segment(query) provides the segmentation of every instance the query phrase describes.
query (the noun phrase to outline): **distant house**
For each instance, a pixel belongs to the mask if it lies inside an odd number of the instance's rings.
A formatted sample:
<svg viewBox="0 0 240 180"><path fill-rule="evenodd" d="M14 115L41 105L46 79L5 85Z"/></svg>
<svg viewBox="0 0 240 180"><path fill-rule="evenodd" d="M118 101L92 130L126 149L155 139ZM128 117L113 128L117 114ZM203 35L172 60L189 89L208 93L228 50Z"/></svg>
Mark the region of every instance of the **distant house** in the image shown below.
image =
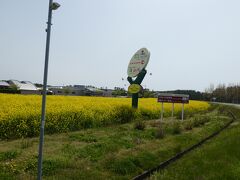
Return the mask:
<svg viewBox="0 0 240 180"><path fill-rule="evenodd" d="M81 96L85 95L89 92L85 87L84 85L73 85L75 86L71 86L67 87L69 88L71 92L69 93L72 95Z"/></svg>
<svg viewBox="0 0 240 180"><path fill-rule="evenodd" d="M113 90L111 89L102 89L102 94L103 92L102 96L107 97L112 97Z"/></svg>
<svg viewBox="0 0 240 180"><path fill-rule="evenodd" d="M49 91L53 92L54 95L63 95L63 87L61 86L51 86L47 88Z"/></svg>
<svg viewBox="0 0 240 180"><path fill-rule="evenodd" d="M54 86L48 87L48 90L52 91L54 95L65 95L80 96L86 95L88 92L88 90L84 87L86 86L80 85L76 85L72 86Z"/></svg>
<svg viewBox="0 0 240 180"><path fill-rule="evenodd" d="M41 94L41 92L34 84L29 81L22 81L14 80L10 80L8 81L9 85L14 86L16 86L19 91L20 89L21 94Z"/></svg>
<svg viewBox="0 0 240 180"><path fill-rule="evenodd" d="M87 95L94 96L103 96L103 90L100 89L92 86L87 86L86 89L88 93Z"/></svg>
<svg viewBox="0 0 240 180"><path fill-rule="evenodd" d="M5 81L0 81L0 89L9 89L10 88L10 84L9 84Z"/></svg>
<svg viewBox="0 0 240 180"><path fill-rule="evenodd" d="M105 91L98 88L96 88L92 86L76 85L72 85L74 86L54 86L48 87L48 90L52 91L54 95L63 95L80 96L109 96L109 92L105 92Z"/></svg>

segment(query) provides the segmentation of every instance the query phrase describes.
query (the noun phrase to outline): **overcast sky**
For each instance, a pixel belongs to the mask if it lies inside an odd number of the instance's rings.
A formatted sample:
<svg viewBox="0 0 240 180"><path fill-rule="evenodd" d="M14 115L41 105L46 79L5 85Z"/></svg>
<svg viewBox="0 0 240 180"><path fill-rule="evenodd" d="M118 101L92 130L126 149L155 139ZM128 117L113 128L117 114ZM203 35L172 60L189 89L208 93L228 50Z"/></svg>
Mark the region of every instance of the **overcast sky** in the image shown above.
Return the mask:
<svg viewBox="0 0 240 180"><path fill-rule="evenodd" d="M58 0L62 7L53 13L53 21L51 41L48 84L55 85L81 84L112 88L116 86L121 87L128 87L127 76L127 66L132 56L139 48L146 47L152 53L147 68L148 73L142 84L145 87L156 90L192 89L203 91L212 83L238 83L240 75L240 0L234 0L70 0ZM42 83L45 52L47 11L48 11L48 0L1 0L0 5L0 79L7 79L28 80L34 82Z"/></svg>

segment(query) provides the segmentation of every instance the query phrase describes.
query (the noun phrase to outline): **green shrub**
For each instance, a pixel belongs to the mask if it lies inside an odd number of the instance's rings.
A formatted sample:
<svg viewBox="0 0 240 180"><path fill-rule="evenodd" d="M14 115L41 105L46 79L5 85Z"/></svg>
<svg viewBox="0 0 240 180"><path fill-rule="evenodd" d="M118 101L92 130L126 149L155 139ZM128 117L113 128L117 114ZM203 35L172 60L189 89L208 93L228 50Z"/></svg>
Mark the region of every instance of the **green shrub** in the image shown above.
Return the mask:
<svg viewBox="0 0 240 180"><path fill-rule="evenodd" d="M155 119L159 118L159 113L160 115L159 111L155 111L147 109L141 108L139 108L139 111L141 119L147 120L150 119Z"/></svg>
<svg viewBox="0 0 240 180"><path fill-rule="evenodd" d="M170 124L170 133L173 134L180 134L181 132L181 127L179 122L175 121L174 122Z"/></svg>
<svg viewBox="0 0 240 180"><path fill-rule="evenodd" d="M135 129L140 130L144 130L146 126L144 122L140 120L136 122L135 121L134 127Z"/></svg>
<svg viewBox="0 0 240 180"><path fill-rule="evenodd" d="M81 127L85 129L94 127L94 122L90 119L85 119L80 122L81 126Z"/></svg>
<svg viewBox="0 0 240 180"><path fill-rule="evenodd" d="M12 150L12 151L1 152L0 155L0 161L4 161L8 160L15 159L19 153L16 151Z"/></svg>
<svg viewBox="0 0 240 180"><path fill-rule="evenodd" d="M187 120L183 123L185 124L183 125L185 130L192 130L194 126L193 121L189 120Z"/></svg>
<svg viewBox="0 0 240 180"><path fill-rule="evenodd" d="M22 92L20 90L14 89L0 89L0 93L4 93L13 94L19 94Z"/></svg>
<svg viewBox="0 0 240 180"><path fill-rule="evenodd" d="M198 127L203 125L207 122L210 121L211 117L207 116L197 115L199 116L195 116L193 120L193 125L194 127Z"/></svg>
<svg viewBox="0 0 240 180"><path fill-rule="evenodd" d="M135 111L137 111L129 106L123 105L122 106L118 106L116 107L114 113L115 111L114 117L115 115L115 121L122 124L125 123L131 122L135 117Z"/></svg>
<svg viewBox="0 0 240 180"><path fill-rule="evenodd" d="M155 137L156 139L160 139L164 138L165 134L164 130L162 126L158 127L158 129L156 130Z"/></svg>
<svg viewBox="0 0 240 180"><path fill-rule="evenodd" d="M159 127L164 124L164 123L158 120L154 120L156 121L149 122L149 125L152 127Z"/></svg>

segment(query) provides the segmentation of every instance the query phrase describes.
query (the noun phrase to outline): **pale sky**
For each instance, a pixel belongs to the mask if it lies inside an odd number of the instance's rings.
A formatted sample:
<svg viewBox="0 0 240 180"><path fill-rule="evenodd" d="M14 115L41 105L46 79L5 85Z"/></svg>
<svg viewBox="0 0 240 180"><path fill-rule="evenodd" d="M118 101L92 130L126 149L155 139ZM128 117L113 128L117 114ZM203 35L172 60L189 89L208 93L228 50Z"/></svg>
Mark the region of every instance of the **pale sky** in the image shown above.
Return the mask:
<svg viewBox="0 0 240 180"><path fill-rule="evenodd" d="M148 73L142 84L145 87L156 90L192 89L203 91L212 83L240 83L240 69L240 0L234 0L70 0L58 0L61 6L53 15L49 68L48 84L57 85L81 84L112 88L116 86L127 88L129 82L121 80L127 78L127 66L132 56L139 48L146 47L152 53L147 68ZM16 79L42 83L45 52L46 34L45 30L46 26L48 6L48 0L0 0L0 80Z"/></svg>

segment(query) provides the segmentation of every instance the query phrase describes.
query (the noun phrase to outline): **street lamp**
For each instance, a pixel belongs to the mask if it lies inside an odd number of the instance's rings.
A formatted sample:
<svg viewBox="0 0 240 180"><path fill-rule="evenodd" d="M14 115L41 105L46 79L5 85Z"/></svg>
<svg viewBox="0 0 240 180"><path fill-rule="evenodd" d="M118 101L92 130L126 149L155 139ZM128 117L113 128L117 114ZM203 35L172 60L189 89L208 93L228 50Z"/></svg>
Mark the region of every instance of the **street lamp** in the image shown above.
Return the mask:
<svg viewBox="0 0 240 180"><path fill-rule="evenodd" d="M56 2L53 2L51 5L51 9L53 10L57 10L60 6L60 4Z"/></svg>
<svg viewBox="0 0 240 180"><path fill-rule="evenodd" d="M46 113L46 103L47 85L48 66L49 56L50 38L51 29L52 11L58 9L60 6L60 4L52 1L54 0L49 0L49 3L48 18L46 33L47 31L46 45L45 58L44 75L43 82L42 101L42 108L41 117L40 136L39 146L38 163L38 178L36 179L41 180L42 178L42 170L43 152L44 134L45 115Z"/></svg>

